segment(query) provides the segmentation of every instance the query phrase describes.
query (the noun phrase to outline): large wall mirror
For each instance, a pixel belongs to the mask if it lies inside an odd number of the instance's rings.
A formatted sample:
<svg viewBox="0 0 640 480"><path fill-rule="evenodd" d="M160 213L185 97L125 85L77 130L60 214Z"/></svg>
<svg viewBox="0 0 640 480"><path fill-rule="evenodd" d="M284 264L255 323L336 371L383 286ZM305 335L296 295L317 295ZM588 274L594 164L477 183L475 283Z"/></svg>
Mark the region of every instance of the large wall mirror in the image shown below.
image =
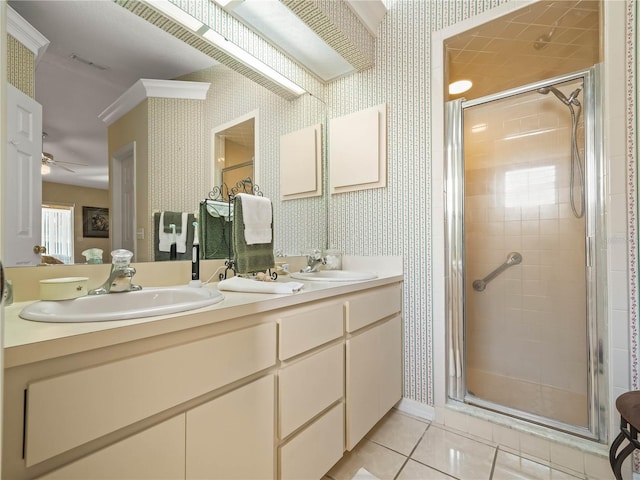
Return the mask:
<svg viewBox="0 0 640 480"><path fill-rule="evenodd" d="M149 145L154 174L160 180L144 186L144 212L138 210L136 247L139 251L136 261L153 261L150 230L154 211L181 209L196 212L200 201L205 199L214 182L229 182L235 171L252 169L254 179L274 204L274 247L286 254L297 254L310 246L326 247L327 196L286 202L279 202L279 140L282 135L310 125L326 122L326 106L313 95L305 94L294 100L287 100L224 66L115 3L86 1L10 1L9 5L52 42L37 64L35 97L43 106L43 128L48 134L43 143L44 150L51 152L56 163L43 184L47 203L73 204L78 218L83 206L105 207L109 206L107 125L101 123L97 116L139 78L159 78L212 83L206 99L190 114L178 119L182 129L176 133L189 136L198 166L197 170L181 168L185 154L172 148L170 135L157 145ZM255 148L251 167L246 159L245 165L216 169L217 156L215 133L223 131L235 121L247 117L236 129L252 130ZM82 223L76 219L74 263L85 263L82 251L95 246L104 250L103 262L110 262L111 243L103 238L83 236ZM54 84L62 82L67 88L61 92L52 91ZM154 44L163 44L163 51L147 51ZM90 180L86 184L76 180L86 173ZM157 113L161 117L172 114L159 107ZM64 99L65 103L50 104L50 98ZM101 87L103 93L98 95L89 85ZM81 110L85 117L70 118ZM55 63L61 72L52 72ZM92 107L79 110L78 104ZM89 125L96 126L96 130L88 130ZM231 130L226 136L239 134Z"/></svg>

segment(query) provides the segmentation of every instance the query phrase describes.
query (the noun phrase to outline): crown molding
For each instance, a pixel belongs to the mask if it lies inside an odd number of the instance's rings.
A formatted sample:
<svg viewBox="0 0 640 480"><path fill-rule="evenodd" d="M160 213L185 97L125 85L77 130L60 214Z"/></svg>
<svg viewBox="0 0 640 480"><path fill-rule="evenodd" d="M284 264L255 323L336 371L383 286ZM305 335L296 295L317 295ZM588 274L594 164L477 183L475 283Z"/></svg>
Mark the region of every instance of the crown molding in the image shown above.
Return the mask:
<svg viewBox="0 0 640 480"><path fill-rule="evenodd" d="M33 53L35 58L36 65L50 44L49 40L31 25L12 8L7 5L7 33L16 39Z"/></svg>
<svg viewBox="0 0 640 480"><path fill-rule="evenodd" d="M205 82L179 81L172 80L140 79L135 83L116 100L101 113L97 117L109 126L126 114L143 101L148 98L169 98L184 99L205 100L211 83Z"/></svg>

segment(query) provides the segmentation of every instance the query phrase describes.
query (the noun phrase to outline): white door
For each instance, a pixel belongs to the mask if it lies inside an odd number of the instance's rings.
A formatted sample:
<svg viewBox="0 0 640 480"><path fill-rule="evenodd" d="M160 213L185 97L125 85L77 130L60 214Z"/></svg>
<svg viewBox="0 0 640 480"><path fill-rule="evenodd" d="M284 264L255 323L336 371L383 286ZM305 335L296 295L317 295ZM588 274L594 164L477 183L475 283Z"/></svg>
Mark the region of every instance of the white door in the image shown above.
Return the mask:
<svg viewBox="0 0 640 480"><path fill-rule="evenodd" d="M136 231L135 172L135 142L131 142L113 155L111 166L111 172L113 180L113 185L111 212L111 223L112 249L123 248L135 253L132 260L136 261Z"/></svg>
<svg viewBox="0 0 640 480"><path fill-rule="evenodd" d="M5 215L3 233L4 231L5 266L16 266L35 265L40 263L40 254L33 249L41 244L41 211L42 195L41 172L42 134L42 107L33 99L7 83L7 151L4 187Z"/></svg>

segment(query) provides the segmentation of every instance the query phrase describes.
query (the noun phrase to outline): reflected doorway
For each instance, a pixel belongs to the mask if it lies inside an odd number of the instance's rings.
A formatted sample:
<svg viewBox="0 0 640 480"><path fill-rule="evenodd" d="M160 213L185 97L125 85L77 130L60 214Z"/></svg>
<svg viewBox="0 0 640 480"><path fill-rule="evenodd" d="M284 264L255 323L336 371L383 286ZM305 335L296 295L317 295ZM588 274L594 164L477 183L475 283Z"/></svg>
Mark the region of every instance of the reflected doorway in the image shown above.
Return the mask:
<svg viewBox="0 0 640 480"><path fill-rule="evenodd" d="M135 172L135 142L131 142L115 153L112 158L110 171L112 175L111 220L110 228L112 237L111 250L122 248L134 252L133 261L136 261L136 211L135 188L136 181Z"/></svg>
<svg viewBox="0 0 640 480"><path fill-rule="evenodd" d="M256 184L256 156L257 148L256 143L257 110L213 130L214 151L213 166L213 186L220 186L225 185L230 189L236 185L248 179ZM226 196L227 188L222 188Z"/></svg>

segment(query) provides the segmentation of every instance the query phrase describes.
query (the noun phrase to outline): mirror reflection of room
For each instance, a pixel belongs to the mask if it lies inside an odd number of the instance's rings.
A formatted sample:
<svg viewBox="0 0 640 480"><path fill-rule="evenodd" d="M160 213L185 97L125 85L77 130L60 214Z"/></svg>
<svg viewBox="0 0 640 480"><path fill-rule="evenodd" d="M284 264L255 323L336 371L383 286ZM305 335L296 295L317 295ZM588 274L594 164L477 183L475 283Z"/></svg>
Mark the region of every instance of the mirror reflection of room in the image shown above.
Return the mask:
<svg viewBox="0 0 640 480"><path fill-rule="evenodd" d="M293 104L150 24L112 2L57 2L54 9L46 2L11 2L11 6L44 35L49 45L34 69L34 87L26 92L43 105L43 128L47 133L41 148L53 158L47 161L48 172L42 174L43 201L50 203L69 203L75 206L74 231L67 234L74 239L72 255L50 251L68 263L87 263L82 253L88 248L101 248L105 253L104 261L109 262L108 252L115 248L127 248L135 252L135 261L153 261L159 238L154 237L154 213L162 211L197 212L199 203L214 185L232 184L249 177L254 182L267 182L263 189L267 195L277 196L278 172L266 167L265 179L259 177L258 162L277 162L277 150L273 150L281 135L292 130L291 122L302 125L324 121L326 107L314 97L301 97ZM98 116L141 78L162 79L212 83L205 102L189 101L180 117L173 116L170 99L148 98L144 116L157 113L155 126L162 122L177 126L176 135L185 139L184 150L178 151L173 137L148 130L144 141L138 140L132 155L136 161L136 178L132 185L135 192L128 207L116 203L125 196L113 191L112 171L108 166L123 145L114 145L109 133L110 126ZM213 132L242 118L248 122L235 128L256 129L258 123L248 117L253 112L265 118L259 151L244 132L242 140L233 130L224 133L227 137L222 146L224 165L217 168L218 153L214 151ZM82 206L110 208L109 240L96 243L82 235ZM326 209L326 199L318 200L295 206L274 206L275 216L299 208L311 208L314 216ZM121 35L114 35L98 18L109 18L122 27ZM135 212L132 226L122 227L121 209ZM321 237L313 243L325 244L326 230L322 225L314 225L312 235ZM88 203L73 196L80 187L88 190L93 201ZM120 236L128 231L131 245L125 245ZM271 159L261 159L261 151L270 151ZM58 242L43 237L40 243L50 245ZM300 249L283 245L280 249L293 252ZM153 52L172 51L171 58ZM83 27L70 26L71 20L83 23ZM63 198L56 195L64 189L70 190ZM92 44L101 44L95 52L89 49ZM295 237L286 235L282 241L291 242ZM131 130L141 126L137 123L124 128ZM61 36L58 29L74 35ZM69 97L83 101L69 102ZM40 263L40 256L31 264ZM56 19L47 23L44 18ZM134 31L136 39L129 39Z"/></svg>

